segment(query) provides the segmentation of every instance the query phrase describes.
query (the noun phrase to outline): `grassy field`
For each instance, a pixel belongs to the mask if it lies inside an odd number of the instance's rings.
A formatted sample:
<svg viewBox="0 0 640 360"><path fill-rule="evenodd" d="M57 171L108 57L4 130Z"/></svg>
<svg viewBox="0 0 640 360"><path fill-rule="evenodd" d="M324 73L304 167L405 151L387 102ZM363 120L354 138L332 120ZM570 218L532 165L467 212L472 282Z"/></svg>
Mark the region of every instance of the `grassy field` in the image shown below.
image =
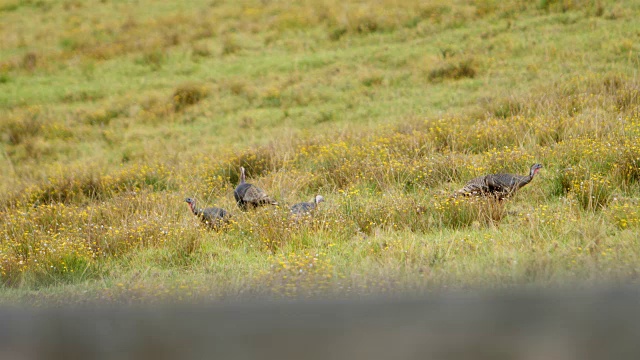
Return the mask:
<svg viewBox="0 0 640 360"><path fill-rule="evenodd" d="M98 1L0 0L0 185L0 300L40 303L97 300L143 301L256 296L308 297L487 286L605 281L637 282L640 269L640 6L636 1L369 1L189 1ZM453 198L449 195L474 176L503 171L525 174L535 161L545 166L536 178L508 202ZM282 206L241 213L232 197L241 166L247 168L249 181L268 191ZM207 230L190 212L184 198L197 197L200 206L221 206L233 213L233 222L222 232ZM320 193L327 199L313 217L293 223L287 205L310 199Z"/></svg>

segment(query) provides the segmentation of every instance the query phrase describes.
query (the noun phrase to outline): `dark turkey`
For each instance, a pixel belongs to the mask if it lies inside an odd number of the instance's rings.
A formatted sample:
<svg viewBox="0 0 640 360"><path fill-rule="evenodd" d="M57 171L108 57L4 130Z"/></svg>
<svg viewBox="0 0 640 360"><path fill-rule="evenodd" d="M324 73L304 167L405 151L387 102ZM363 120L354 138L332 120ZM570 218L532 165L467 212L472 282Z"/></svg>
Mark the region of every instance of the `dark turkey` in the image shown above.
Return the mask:
<svg viewBox="0 0 640 360"><path fill-rule="evenodd" d="M239 185L234 189L234 196L237 203L240 208L245 211L249 208L256 208L265 205L277 205L277 202L269 197L263 190L252 184L245 182L245 171L244 167L240 167L241 173Z"/></svg>
<svg viewBox="0 0 640 360"><path fill-rule="evenodd" d="M203 223L209 227L213 229L218 229L228 223L230 215L227 211L221 208L215 207L211 207L203 209L196 208L196 200L192 198L186 198L185 200L188 204L193 214L200 218Z"/></svg>
<svg viewBox="0 0 640 360"><path fill-rule="evenodd" d="M478 177L471 180L461 189L455 192L454 196L460 195L493 196L501 200L513 195L517 190L528 184L542 167L542 165L536 163L531 166L529 175L501 174L494 174Z"/></svg>
<svg viewBox="0 0 640 360"><path fill-rule="evenodd" d="M320 195L316 195L310 202L303 202L295 204L291 207L291 212L295 215L299 216L308 214L315 210L319 203L324 201L324 197Z"/></svg>

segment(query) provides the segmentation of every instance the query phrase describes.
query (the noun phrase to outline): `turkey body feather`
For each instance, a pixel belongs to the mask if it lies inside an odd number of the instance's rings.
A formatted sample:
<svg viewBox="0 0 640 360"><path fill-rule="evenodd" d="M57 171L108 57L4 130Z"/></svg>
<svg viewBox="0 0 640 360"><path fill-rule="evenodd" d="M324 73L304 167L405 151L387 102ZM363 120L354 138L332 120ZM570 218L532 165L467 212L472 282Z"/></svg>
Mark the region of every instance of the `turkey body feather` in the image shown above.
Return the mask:
<svg viewBox="0 0 640 360"><path fill-rule="evenodd" d="M217 229L227 224L231 216L227 211L221 208L217 207L210 207L202 209L196 207L196 200L192 198L187 198L185 201L188 203L190 208L194 215L200 218L203 223L211 228Z"/></svg>
<svg viewBox="0 0 640 360"><path fill-rule="evenodd" d="M530 169L530 174L526 176L511 174L494 174L477 177L469 181L464 187L457 191L454 195L493 196L503 199L508 197L524 186L528 184L542 167L540 164L533 164Z"/></svg>
<svg viewBox="0 0 640 360"><path fill-rule="evenodd" d="M241 166L241 175L239 184L234 191L234 197L239 207L245 211L249 208L255 208L266 205L277 205L277 202L273 199L263 190L252 184L245 182L245 169Z"/></svg>

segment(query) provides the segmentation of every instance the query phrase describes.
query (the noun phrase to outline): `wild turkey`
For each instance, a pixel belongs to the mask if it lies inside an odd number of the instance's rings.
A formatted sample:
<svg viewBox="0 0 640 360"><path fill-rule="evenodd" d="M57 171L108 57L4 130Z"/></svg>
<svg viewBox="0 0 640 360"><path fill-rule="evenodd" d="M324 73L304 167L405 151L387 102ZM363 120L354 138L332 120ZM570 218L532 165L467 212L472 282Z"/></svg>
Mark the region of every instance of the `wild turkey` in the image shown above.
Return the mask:
<svg viewBox="0 0 640 360"><path fill-rule="evenodd" d="M245 182L245 171L244 167L240 167L241 173L239 185L234 189L234 197L239 207L245 212L248 208L256 208L265 205L277 205L278 203L267 195L263 190L252 184Z"/></svg>
<svg viewBox="0 0 640 360"><path fill-rule="evenodd" d="M218 229L224 225L229 222L230 215L227 211L221 208L215 207L211 207L203 209L196 208L196 200L193 198L186 198L185 200L188 204L193 214L200 218L202 222L208 226L213 229Z"/></svg>
<svg viewBox="0 0 640 360"><path fill-rule="evenodd" d="M471 180L461 189L455 192L454 196L462 195L493 196L501 200L510 196L519 189L528 184L542 167L542 165L536 163L531 166L529 175L525 176L512 174L494 174L478 177Z"/></svg>
<svg viewBox="0 0 640 360"><path fill-rule="evenodd" d="M319 203L324 201L324 197L320 195L316 195L310 202L303 202L295 204L291 207L291 211L294 215L299 216L305 215L310 213L315 210Z"/></svg>

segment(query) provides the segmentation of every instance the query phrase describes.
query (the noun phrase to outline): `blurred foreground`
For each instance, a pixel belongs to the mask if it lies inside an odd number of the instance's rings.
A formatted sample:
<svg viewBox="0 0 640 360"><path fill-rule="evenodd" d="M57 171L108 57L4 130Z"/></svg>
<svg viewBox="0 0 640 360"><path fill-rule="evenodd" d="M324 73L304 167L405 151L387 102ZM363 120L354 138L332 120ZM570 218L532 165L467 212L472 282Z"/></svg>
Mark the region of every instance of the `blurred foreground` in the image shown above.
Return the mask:
<svg viewBox="0 0 640 360"><path fill-rule="evenodd" d="M5 308L0 310L0 359L162 359L166 358L267 359L460 359L602 359L640 358L640 314L638 307L640 291L629 288L588 289L533 289L496 292L450 292L417 297L303 301L299 302L251 302L219 304L178 304L148 307L91 306L41 309Z"/></svg>

